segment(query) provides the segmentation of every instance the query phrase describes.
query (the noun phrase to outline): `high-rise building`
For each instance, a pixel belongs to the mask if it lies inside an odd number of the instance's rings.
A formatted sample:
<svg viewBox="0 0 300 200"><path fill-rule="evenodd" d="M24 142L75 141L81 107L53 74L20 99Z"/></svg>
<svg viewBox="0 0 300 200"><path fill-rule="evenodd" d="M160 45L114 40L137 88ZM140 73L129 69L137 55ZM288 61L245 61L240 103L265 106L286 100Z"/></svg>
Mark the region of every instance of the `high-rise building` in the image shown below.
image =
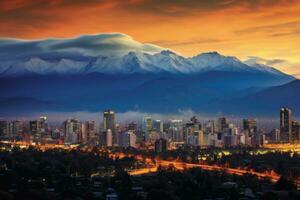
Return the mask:
<svg viewBox="0 0 300 200"><path fill-rule="evenodd" d="M119 134L119 146L124 147L131 147L136 148L136 141L137 137L135 133L132 131L128 131L120 133Z"/></svg>
<svg viewBox="0 0 300 200"><path fill-rule="evenodd" d="M283 142L290 142L292 139L292 113L291 109L287 108L281 108L280 113L280 141Z"/></svg>
<svg viewBox="0 0 300 200"><path fill-rule="evenodd" d="M198 144L199 131L201 131L201 123L199 122L198 121L196 117L192 117L190 121L191 122L186 123L184 127L184 132L183 136L185 141L188 145L197 146Z"/></svg>
<svg viewBox="0 0 300 200"><path fill-rule="evenodd" d="M299 141L300 139L300 122L296 121L292 121L292 140L295 141Z"/></svg>
<svg viewBox="0 0 300 200"><path fill-rule="evenodd" d="M148 141L149 139L149 135L153 128L153 121L151 116L145 116L144 118L143 116L142 129L144 136L145 140Z"/></svg>
<svg viewBox="0 0 300 200"><path fill-rule="evenodd" d="M145 116L143 119L143 128L142 126L143 130L144 131L151 131L153 127L153 121L151 116Z"/></svg>
<svg viewBox="0 0 300 200"><path fill-rule="evenodd" d="M160 139L159 139L155 141L155 146L154 144L155 148L155 152L159 153L161 152L165 152L167 149L167 140L166 140L162 138Z"/></svg>
<svg viewBox="0 0 300 200"><path fill-rule="evenodd" d="M218 120L218 130L219 132L223 132L224 130L228 128L227 119L224 117L220 117Z"/></svg>
<svg viewBox="0 0 300 200"><path fill-rule="evenodd" d="M275 129L271 131L270 134L270 140L274 143L276 143L280 141L280 130L279 129Z"/></svg>
<svg viewBox="0 0 300 200"><path fill-rule="evenodd" d="M163 132L163 121L159 120L154 120L153 123L153 130L154 130L161 133Z"/></svg>
<svg viewBox="0 0 300 200"><path fill-rule="evenodd" d="M170 121L170 126L168 132L168 138L172 140L174 142L184 142L183 129L183 122L182 120L174 119Z"/></svg>
<svg viewBox="0 0 300 200"><path fill-rule="evenodd" d="M136 133L138 128L136 127L138 127L136 123L132 122L128 124L127 129L129 131L134 131L132 132Z"/></svg>
<svg viewBox="0 0 300 200"><path fill-rule="evenodd" d="M106 146L108 147L112 147L113 145L113 135L111 129L107 129L106 132L106 139L105 137L106 141Z"/></svg>
<svg viewBox="0 0 300 200"><path fill-rule="evenodd" d="M45 116L41 116L38 121L38 132L40 132L40 134L46 133L48 128L47 117Z"/></svg>
<svg viewBox="0 0 300 200"><path fill-rule="evenodd" d="M103 132L106 133L109 128L112 133L112 144L116 144L117 142L116 132L117 132L116 128L115 119L115 112L112 110L108 109L103 112Z"/></svg>
<svg viewBox="0 0 300 200"><path fill-rule="evenodd" d="M87 121L83 123L82 122L82 126L80 141L81 142L85 144L90 144L91 142L94 143L98 142L93 140L97 140L96 137L96 131L95 122L93 121Z"/></svg>
<svg viewBox="0 0 300 200"><path fill-rule="evenodd" d="M7 137L8 135L8 130L9 132L8 126L8 122L3 120L1 120L0 123L0 137Z"/></svg>
<svg viewBox="0 0 300 200"><path fill-rule="evenodd" d="M65 142L74 144L79 142L80 137L81 133L81 124L79 120L75 119L69 119L64 122L64 136Z"/></svg>
<svg viewBox="0 0 300 200"><path fill-rule="evenodd" d="M23 121L15 120L17 121L12 121L9 126L9 128L10 136L14 137L18 137L22 135L24 131L24 126L25 126Z"/></svg>
<svg viewBox="0 0 300 200"><path fill-rule="evenodd" d="M107 109L109 110L105 110L103 113L103 127L104 131L108 130L109 128L113 133L115 129L115 112L113 110Z"/></svg>
<svg viewBox="0 0 300 200"><path fill-rule="evenodd" d="M30 121L29 123L31 136L32 135L35 139L38 135L38 122L36 119L35 121Z"/></svg>
<svg viewBox="0 0 300 200"><path fill-rule="evenodd" d="M249 135L252 135L257 133L257 121L254 119L244 119L243 122L243 129L244 131L248 131Z"/></svg>

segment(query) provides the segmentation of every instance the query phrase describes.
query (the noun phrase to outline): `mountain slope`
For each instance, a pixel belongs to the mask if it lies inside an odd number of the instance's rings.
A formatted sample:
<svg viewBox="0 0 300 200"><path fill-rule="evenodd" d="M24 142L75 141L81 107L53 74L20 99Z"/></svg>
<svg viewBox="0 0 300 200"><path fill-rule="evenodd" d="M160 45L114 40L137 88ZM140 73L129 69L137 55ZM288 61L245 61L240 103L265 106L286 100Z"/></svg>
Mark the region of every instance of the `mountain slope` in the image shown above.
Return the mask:
<svg viewBox="0 0 300 200"><path fill-rule="evenodd" d="M243 109L237 110L234 106L239 105L240 100L236 102L236 98L244 97L263 89L264 85L277 83L272 76L259 75L250 73L236 72L211 71L205 73L188 75L168 74L142 74L138 73L113 75L96 73L83 75L70 75L35 76L7 78L0 79L0 98L17 97L21 97L32 98L44 102L51 102L51 105L61 105L61 107L48 106L40 107L40 111L48 110L57 111L79 111L83 110L96 112L105 108L112 107L120 112L124 112L128 110L136 110L148 112L171 113L175 113L179 110L190 109L212 114L218 112L225 112L238 113ZM20 101L7 104L0 104L0 107L8 107L12 108L19 105ZM28 112L39 110L30 101L27 108ZM263 114L269 114L262 110L252 109L251 111ZM18 112L14 108L11 112ZM214 105L213 102L221 102ZM248 111L242 114L250 113ZM240 102L248 102L244 100Z"/></svg>
<svg viewBox="0 0 300 200"><path fill-rule="evenodd" d="M0 40L0 64L0 110L3 114L12 113L18 114L18 110L31 112L46 111L98 111L109 107L120 111L135 110L164 113L174 113L181 109L190 109L207 113L226 112L247 114L253 112L268 114L269 110L264 107L260 110L250 106L244 109L243 105L251 104L245 97L256 101L255 97L250 96L269 87L283 85L296 79L271 67L255 63L244 63L235 57L221 55L216 52L203 53L193 57L187 58L158 46L140 43L123 34L100 34L98 35L87 35L75 38L63 39L51 39L35 41L11 40ZM274 102L270 101L268 106L279 105ZM258 105L268 102L262 100ZM287 105L289 100L285 99Z"/></svg>
<svg viewBox="0 0 300 200"><path fill-rule="evenodd" d="M193 57L187 58L158 46L138 42L134 40L129 36L118 33L110 34L84 35L76 38L56 39L34 40L0 39L0 77L28 76L32 74L45 75L57 74L62 75L98 73L108 74L155 73L187 74L202 73L213 71L261 73L284 79L291 80L291 77L271 67L255 64L251 64L243 63L235 57L229 56L223 56L216 52L203 53Z"/></svg>
<svg viewBox="0 0 300 200"><path fill-rule="evenodd" d="M244 114L255 116L274 116L278 115L278 110L282 107L288 107L294 110L300 110L300 80L295 80L291 82L283 85L271 87L262 90L245 96L240 98L234 98L229 100L212 102L212 103L208 105L212 108L212 112L233 113L240 115L246 115Z"/></svg>

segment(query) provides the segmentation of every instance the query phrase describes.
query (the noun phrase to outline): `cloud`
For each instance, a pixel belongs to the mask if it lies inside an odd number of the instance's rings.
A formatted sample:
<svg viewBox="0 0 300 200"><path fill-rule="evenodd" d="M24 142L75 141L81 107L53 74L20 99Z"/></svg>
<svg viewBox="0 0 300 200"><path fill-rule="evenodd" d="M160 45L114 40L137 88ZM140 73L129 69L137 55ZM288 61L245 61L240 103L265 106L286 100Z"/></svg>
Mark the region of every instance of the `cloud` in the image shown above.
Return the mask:
<svg viewBox="0 0 300 200"><path fill-rule="evenodd" d="M269 35L272 37L280 37L289 36L296 35L296 36L300 35L300 29L295 29L297 30L293 30L288 32L283 32L273 33Z"/></svg>
<svg viewBox="0 0 300 200"><path fill-rule="evenodd" d="M282 6L291 4L295 2L294 0L263 0L259 1L247 0L221 0L223 1L217 0L188 0L184 1L180 0L142 0L138 1L135 1L135 3L130 5L130 9L131 9L137 12L149 12L153 13L173 16L176 15L181 15L190 13L194 13L195 11L202 12L218 11L232 8L236 8L253 11L259 9L275 6L281 5Z"/></svg>
<svg viewBox="0 0 300 200"><path fill-rule="evenodd" d="M60 20L64 20L73 16L78 12L88 12L95 10L99 12L102 10L113 9L117 9L130 12L141 13L149 13L157 15L167 15L171 16L191 14L196 12L199 14L202 12L218 11L226 9L235 8L244 9L253 11L259 9L265 9L268 7L289 5L295 3L295 0L261 0L259 1L249 0L184 0L116 0L41 0L2 0L0 3L0 21L4 22L7 21L13 21L19 24L23 23L35 25L37 24L48 24L48 22Z"/></svg>
<svg viewBox="0 0 300 200"><path fill-rule="evenodd" d="M245 63L250 64L254 64L256 63L265 65L269 66L273 66L277 65L286 64L287 62L286 60L280 59L267 59L259 57L253 56L248 56L248 58L245 62Z"/></svg>
<svg viewBox="0 0 300 200"><path fill-rule="evenodd" d="M0 59L4 60L5 59L10 60L8 59L23 58L29 56L31 57L36 56L48 54L58 54L62 55L66 54L86 56L113 55L122 55L132 51L146 52L151 54L159 52L164 49L155 45L137 42L127 35L119 33L106 33L108 34L84 35L74 38L60 39L29 40L5 39L0 39Z"/></svg>
<svg viewBox="0 0 300 200"><path fill-rule="evenodd" d="M300 26L300 21L289 21L291 22L279 23L278 23L270 25L259 26L255 26L248 28L235 31L235 33L239 35L242 34L251 34L259 32L266 33L269 35L277 36L281 36L279 35L282 34L282 31L291 31L288 33L295 33L299 34L299 29L296 28ZM273 34L268 34L271 32Z"/></svg>
<svg viewBox="0 0 300 200"><path fill-rule="evenodd" d="M150 43L157 44L163 46L173 47L180 46L184 46L197 44L201 44L216 43L224 42L227 40L223 40L208 38L201 38L197 39L194 39L182 41L178 41L162 40L158 40L150 42Z"/></svg>

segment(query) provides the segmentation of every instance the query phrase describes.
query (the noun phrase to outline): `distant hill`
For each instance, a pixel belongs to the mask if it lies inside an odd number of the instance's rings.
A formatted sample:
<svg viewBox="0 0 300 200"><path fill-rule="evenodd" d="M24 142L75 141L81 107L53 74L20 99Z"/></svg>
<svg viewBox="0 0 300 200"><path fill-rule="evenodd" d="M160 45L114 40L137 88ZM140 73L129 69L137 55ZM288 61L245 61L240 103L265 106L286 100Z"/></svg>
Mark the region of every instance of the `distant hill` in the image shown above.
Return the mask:
<svg viewBox="0 0 300 200"><path fill-rule="evenodd" d="M300 80L295 80L283 85L271 87L262 90L239 98L235 98L223 101L224 100L215 101L208 105L212 108L212 112L233 113L240 115L244 115L263 116L274 116L278 115L279 109L286 106L294 110L294 115L300 116Z"/></svg>

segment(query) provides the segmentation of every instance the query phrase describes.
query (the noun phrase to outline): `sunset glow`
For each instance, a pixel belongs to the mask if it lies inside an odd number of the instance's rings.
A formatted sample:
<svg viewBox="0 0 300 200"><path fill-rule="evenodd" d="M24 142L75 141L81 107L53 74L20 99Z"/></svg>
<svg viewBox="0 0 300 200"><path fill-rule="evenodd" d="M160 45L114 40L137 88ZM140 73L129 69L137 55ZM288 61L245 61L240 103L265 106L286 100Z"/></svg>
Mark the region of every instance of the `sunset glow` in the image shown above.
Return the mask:
<svg viewBox="0 0 300 200"><path fill-rule="evenodd" d="M113 32L120 32L131 36L137 41L154 44L171 49L185 56L192 56L201 52L216 51L226 55L233 55L242 60L252 56L264 63L274 66L283 71L297 76L300 71L299 67L300 61L300 38L300 32L299 28L300 22L300 0L263 0L259 1L245 0L204 0L200 1L196 0L181 1L161 0L93 0L89 1L81 0L74 1L68 0L9 0L0 1L0 37L35 39L58 37L72 37L84 34L89 34Z"/></svg>

